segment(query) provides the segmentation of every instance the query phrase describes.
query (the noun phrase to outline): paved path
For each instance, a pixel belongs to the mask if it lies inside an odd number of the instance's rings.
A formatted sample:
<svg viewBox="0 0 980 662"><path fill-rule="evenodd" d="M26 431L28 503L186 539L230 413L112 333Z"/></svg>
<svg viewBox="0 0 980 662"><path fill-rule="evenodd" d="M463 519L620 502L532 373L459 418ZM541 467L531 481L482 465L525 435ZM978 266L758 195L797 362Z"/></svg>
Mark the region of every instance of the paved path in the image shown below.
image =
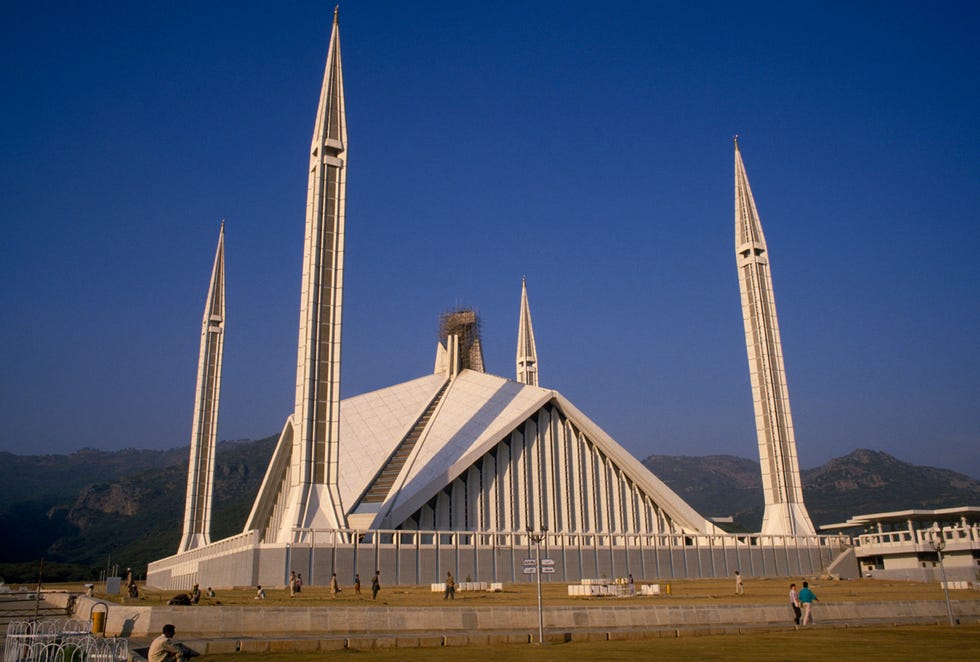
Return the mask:
<svg viewBox="0 0 980 662"><path fill-rule="evenodd" d="M68 618L64 607L43 599L43 592L41 601L35 601L35 591L26 592L17 591L0 593L0 649L6 636L8 622L35 620L47 621Z"/></svg>

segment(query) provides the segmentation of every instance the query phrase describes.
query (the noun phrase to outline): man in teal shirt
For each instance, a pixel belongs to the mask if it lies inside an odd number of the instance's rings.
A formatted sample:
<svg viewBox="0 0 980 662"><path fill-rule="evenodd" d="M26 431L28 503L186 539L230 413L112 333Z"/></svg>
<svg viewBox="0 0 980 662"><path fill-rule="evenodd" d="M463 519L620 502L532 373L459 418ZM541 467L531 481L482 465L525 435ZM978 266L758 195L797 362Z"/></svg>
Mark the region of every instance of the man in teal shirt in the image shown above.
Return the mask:
<svg viewBox="0 0 980 662"><path fill-rule="evenodd" d="M809 589L808 582L804 580L802 589L799 593L799 601L802 607L802 626L806 626L808 622L812 623L811 607L813 601L818 600L814 593Z"/></svg>

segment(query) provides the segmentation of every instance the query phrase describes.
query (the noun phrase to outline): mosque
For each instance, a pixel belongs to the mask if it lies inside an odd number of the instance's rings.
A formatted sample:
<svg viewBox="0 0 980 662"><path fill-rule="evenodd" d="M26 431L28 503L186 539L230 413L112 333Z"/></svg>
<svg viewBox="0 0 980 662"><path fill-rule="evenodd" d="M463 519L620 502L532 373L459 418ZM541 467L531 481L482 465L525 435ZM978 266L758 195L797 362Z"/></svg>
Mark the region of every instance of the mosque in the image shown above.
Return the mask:
<svg viewBox="0 0 980 662"><path fill-rule="evenodd" d="M728 576L738 569L746 576L814 574L839 567L854 554L837 537L817 536L804 506L766 245L737 142L735 146L736 251L766 504L762 533L730 536L694 510L562 394L541 385L526 282L522 284L514 379L485 372L477 314L471 310L453 310L442 317L432 373L380 390L340 400L343 270L348 147L338 17L335 11L311 146L298 344L295 408L286 420L255 502L240 534L224 540L210 540L212 496L225 315L223 226L220 233L203 321L183 534L176 554L149 564L147 584L163 588L284 584L291 571L300 571L309 583L324 583L331 574L372 576L377 569L389 585L435 582L448 571L480 581L523 581L522 560L533 555L535 545L556 561L554 580L634 575L643 578Z"/></svg>

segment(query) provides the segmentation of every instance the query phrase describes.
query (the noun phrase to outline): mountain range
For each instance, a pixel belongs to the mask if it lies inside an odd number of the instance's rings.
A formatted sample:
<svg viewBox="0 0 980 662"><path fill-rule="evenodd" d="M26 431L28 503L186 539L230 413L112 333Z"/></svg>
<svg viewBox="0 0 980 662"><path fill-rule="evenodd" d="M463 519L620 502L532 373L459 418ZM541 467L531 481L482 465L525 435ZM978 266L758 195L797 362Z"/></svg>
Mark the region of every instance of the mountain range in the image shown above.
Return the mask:
<svg viewBox="0 0 980 662"><path fill-rule="evenodd" d="M148 562L174 553L180 540L187 478L188 450L180 448L163 451L129 449L111 452L85 449L69 455L23 456L0 452L0 530L6 532L0 550L0 575L9 582L36 579L39 559L45 558L45 577L49 580L93 579L100 569L115 564L143 573ZM980 504L980 480L949 470L908 464L880 451L860 449L802 473L805 502L815 526L841 521L858 514L915 508L936 508ZM641 462L705 517L733 517L735 528L756 532L761 525L763 502L759 462L726 454L698 457L651 455ZM253 441L224 441L216 449L212 540L218 540L241 531L273 451L276 437Z"/></svg>

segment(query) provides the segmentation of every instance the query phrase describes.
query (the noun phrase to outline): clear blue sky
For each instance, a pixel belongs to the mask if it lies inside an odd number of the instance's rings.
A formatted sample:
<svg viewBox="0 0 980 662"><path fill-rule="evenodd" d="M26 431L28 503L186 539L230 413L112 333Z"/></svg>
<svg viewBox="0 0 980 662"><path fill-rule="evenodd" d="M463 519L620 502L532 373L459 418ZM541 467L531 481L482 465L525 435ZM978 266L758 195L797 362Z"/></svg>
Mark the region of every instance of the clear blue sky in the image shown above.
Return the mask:
<svg viewBox="0 0 980 662"><path fill-rule="evenodd" d="M980 477L980 47L980 5L974 2L745 3L445 2L344 2L340 20L350 137L342 390L354 395L428 373L432 368L439 312L461 303L481 310L488 371L513 377L521 276L527 275L543 385L560 390L635 455L725 453L758 458L734 256L732 136L737 133L768 241L801 464L808 468L862 446L884 450L904 460L952 468ZM226 218L228 314L220 438L256 438L276 433L292 408L308 149L334 6L324 2L40 2L6 3L0 17L0 141L0 279L0 449L21 453L60 453L82 448L169 448L188 444L201 316L220 220Z"/></svg>

